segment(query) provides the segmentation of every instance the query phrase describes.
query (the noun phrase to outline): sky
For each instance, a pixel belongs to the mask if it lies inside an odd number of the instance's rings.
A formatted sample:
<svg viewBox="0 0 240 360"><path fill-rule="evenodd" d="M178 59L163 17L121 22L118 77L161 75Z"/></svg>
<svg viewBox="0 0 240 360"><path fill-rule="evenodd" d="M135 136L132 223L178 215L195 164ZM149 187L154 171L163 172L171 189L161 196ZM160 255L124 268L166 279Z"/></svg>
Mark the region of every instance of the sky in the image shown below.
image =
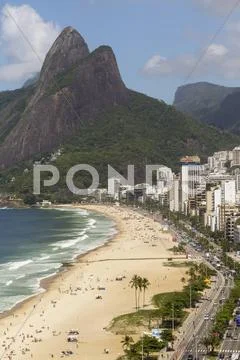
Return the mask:
<svg viewBox="0 0 240 360"><path fill-rule="evenodd" d="M128 87L172 104L177 87L187 83L206 81L228 86L240 86L240 0L130 0L28 0L24 2L19 0L13 0L9 2L0 2L0 90L17 89L35 73L39 71L47 52L62 29L67 26L72 26L78 30L85 39L91 51L103 44L111 46L115 53L124 82Z"/></svg>

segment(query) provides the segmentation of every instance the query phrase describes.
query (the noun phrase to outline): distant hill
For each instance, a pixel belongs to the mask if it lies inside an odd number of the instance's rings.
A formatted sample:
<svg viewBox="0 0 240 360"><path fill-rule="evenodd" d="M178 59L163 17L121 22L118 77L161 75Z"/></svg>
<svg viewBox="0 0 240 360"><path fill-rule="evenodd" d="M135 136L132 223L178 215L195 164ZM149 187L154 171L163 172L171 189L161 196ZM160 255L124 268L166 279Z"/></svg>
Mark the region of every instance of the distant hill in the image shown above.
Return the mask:
<svg viewBox="0 0 240 360"><path fill-rule="evenodd" d="M36 74L32 76L32 77L25 81L22 87L25 88L29 87L30 86L34 85L38 82L40 74L38 73L34 73Z"/></svg>
<svg viewBox="0 0 240 360"><path fill-rule="evenodd" d="M234 88L226 87L204 82L190 84L179 87L176 92L174 102L174 106L179 110L194 117L194 118L206 123L215 125L220 128L236 132L240 132L240 88Z"/></svg>

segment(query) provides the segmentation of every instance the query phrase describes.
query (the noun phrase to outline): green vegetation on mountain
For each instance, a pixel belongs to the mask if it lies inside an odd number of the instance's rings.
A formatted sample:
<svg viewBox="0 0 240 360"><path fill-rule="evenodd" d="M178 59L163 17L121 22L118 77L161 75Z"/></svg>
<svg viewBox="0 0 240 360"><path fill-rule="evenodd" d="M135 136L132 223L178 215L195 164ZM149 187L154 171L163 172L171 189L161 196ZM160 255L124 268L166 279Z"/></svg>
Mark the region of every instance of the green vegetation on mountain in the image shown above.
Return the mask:
<svg viewBox="0 0 240 360"><path fill-rule="evenodd" d="M179 110L187 114L190 114L192 117L205 123L212 124L217 127L222 129L226 129L232 132L240 133L240 121L239 117L240 107L240 88L226 87L204 82L184 85L178 88L175 95L174 106Z"/></svg>
<svg viewBox="0 0 240 360"><path fill-rule="evenodd" d="M24 88L12 91L6 91L0 92L0 145L7 136L16 125L20 119L27 105L32 89L31 87L27 87L29 88Z"/></svg>
<svg viewBox="0 0 240 360"><path fill-rule="evenodd" d="M125 173L127 164L133 164L142 171L146 164L164 164L176 169L180 156L187 154L197 154L205 160L207 156L216 150L230 148L235 144L239 144L239 138L217 130L213 127L205 126L178 112L172 107L144 95L131 92L131 100L128 106L122 106L116 107L100 116L96 121L86 127L64 147L65 150L63 156L58 159L57 164L61 168L78 163L89 163L98 168L110 164Z"/></svg>
<svg viewBox="0 0 240 360"><path fill-rule="evenodd" d="M98 116L93 122L84 125L74 137L63 146L63 153L53 164L57 166L61 175L61 179L58 185L51 188L44 189L43 196L52 196L52 199L67 200L71 196L66 188L65 180L66 174L70 167L79 164L89 164L95 167L100 175L100 186L107 186L107 169L108 163L122 174L126 175L128 164L135 164L136 181L145 181L145 164L163 164L177 169L180 156L187 154L198 154L204 161L208 155L217 150L229 149L239 143L239 137L220 131L213 127L207 126L195 121L179 112L175 108L157 100L135 92L131 92L128 106L116 106ZM3 187L9 191L24 194L32 191L32 160L17 165L9 171L2 172L0 179ZM76 176L75 183L80 187L88 186L91 181L89 174L82 173ZM49 154L39 154L33 157L33 161L48 158ZM28 173L22 173L25 168L30 169ZM8 183L14 175L15 181Z"/></svg>

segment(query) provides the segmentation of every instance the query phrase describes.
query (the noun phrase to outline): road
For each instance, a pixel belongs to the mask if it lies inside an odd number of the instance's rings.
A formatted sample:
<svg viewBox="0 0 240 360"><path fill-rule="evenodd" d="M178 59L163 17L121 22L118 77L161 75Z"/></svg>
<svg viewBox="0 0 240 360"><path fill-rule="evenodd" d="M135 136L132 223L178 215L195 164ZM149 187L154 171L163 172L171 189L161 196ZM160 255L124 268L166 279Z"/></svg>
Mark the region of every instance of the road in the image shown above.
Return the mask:
<svg viewBox="0 0 240 360"><path fill-rule="evenodd" d="M202 313L202 315L196 315L195 323L200 322L198 327L191 326L191 327L187 334L188 343L182 341L183 352L181 349L181 343L180 345L180 351L175 358L173 355L172 359L187 359L189 355L192 355L194 359L199 359L197 360L205 359L207 354L206 349L201 343L201 341L209 332L211 328L212 322L208 320L204 320L204 315L207 311L210 318L214 318L220 306L218 301L223 298L227 299L229 296L230 290L233 286L233 278L225 278L221 271L217 271L217 277L218 279L216 285L214 286L212 294L210 295L211 303L208 309L203 306L200 310ZM233 328L228 335L229 331L226 332L225 337L219 352L226 359L233 359L235 354L236 359L240 358L240 328L236 327L236 323L233 323ZM194 256L194 250L192 250L193 254ZM210 263L208 266L212 267ZM205 259L203 260L207 263ZM219 290L217 291L218 286ZM178 346L177 351L179 350Z"/></svg>
<svg viewBox="0 0 240 360"><path fill-rule="evenodd" d="M175 351L171 357L172 360L187 359L189 355L192 355L194 358L201 359L206 355L206 349L201 343L202 339L207 336L213 324L213 320L220 306L220 300L223 298L227 298L229 294L229 288L230 284L225 279L224 275L219 271L217 271L216 281L212 287L209 295L208 293L208 300L204 300L201 304L201 306L197 309L195 313L192 313L184 327L185 330L180 341L175 345ZM210 268L214 269L212 265L198 252L197 252L192 248L188 245L188 251L192 258L197 257L203 262L205 262ZM210 319L206 320L206 315L208 315Z"/></svg>
<svg viewBox="0 0 240 360"><path fill-rule="evenodd" d="M232 329L227 331L225 335L225 338L222 344L220 351L220 353L225 355L225 359L227 359L227 357L233 355L231 354L236 353L240 355L240 329L238 326L237 328L235 322Z"/></svg>
<svg viewBox="0 0 240 360"><path fill-rule="evenodd" d="M223 343L221 348L220 353L227 355L229 355L233 353L239 353L240 355L240 329L235 327L232 333L232 338L225 337L225 339Z"/></svg>
<svg viewBox="0 0 240 360"><path fill-rule="evenodd" d="M175 353L171 359L187 359L188 355L192 355L196 358L200 359L202 355L206 354L206 349L201 343L202 339L207 336L210 330L213 323L212 318L213 320L219 307L219 302L225 294L225 280L222 274L218 272L216 282L212 288L209 295L210 301L206 300L203 302L201 306L198 310L193 320L183 338L181 342L178 346ZM208 314L209 318L207 321L205 318L206 314Z"/></svg>

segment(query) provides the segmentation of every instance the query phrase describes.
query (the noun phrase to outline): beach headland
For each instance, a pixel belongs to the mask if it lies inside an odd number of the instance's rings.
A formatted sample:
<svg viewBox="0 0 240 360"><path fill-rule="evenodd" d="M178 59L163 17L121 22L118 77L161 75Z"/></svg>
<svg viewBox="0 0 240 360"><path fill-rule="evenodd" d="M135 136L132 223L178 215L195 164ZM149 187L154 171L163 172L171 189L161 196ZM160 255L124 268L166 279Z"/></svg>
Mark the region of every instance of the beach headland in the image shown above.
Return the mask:
<svg viewBox="0 0 240 360"><path fill-rule="evenodd" d="M145 277L150 281L151 285L146 294L146 304L151 306L151 299L154 294L158 293L181 290L183 286L180 280L185 273L186 268L166 266L166 261L174 256L170 250L174 245L171 233L164 233L159 223L128 208L123 208L115 206L93 205L85 205L80 207L89 210L98 212L113 219L116 223L117 233L108 243L84 255L80 256L72 266L65 266L59 274L43 281L42 285L47 291L20 304L6 314L0 321L0 332L2 359L62 359L62 351L72 351L71 359L98 360L105 359L104 349L109 348L108 359L115 360L122 352L121 340L123 335L114 335L106 329L114 317L135 311L134 292L129 285L130 280L135 274ZM78 343L71 343L67 342L68 333L70 329L79 330ZM117 281L117 277L123 280Z"/></svg>

